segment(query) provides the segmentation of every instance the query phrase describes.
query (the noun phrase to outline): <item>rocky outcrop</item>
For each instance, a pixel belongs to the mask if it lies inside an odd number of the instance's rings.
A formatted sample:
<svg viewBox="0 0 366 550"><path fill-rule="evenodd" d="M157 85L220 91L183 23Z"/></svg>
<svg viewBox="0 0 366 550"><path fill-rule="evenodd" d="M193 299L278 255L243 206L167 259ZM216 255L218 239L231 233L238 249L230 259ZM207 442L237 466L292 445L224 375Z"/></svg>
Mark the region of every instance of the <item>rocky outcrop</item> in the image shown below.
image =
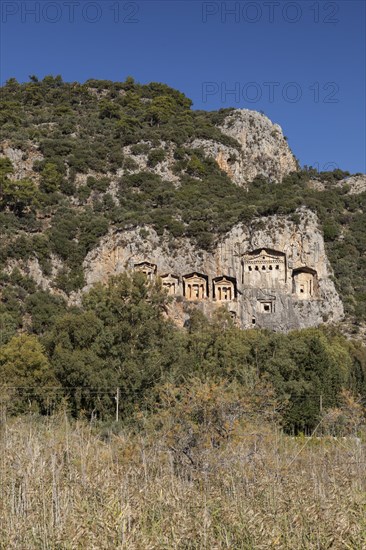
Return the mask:
<svg viewBox="0 0 366 550"><path fill-rule="evenodd" d="M285 139L280 126L271 122L266 116L258 112L245 109L241 110L234 110L225 118L223 123L219 128L224 134L233 138L238 142L238 147L229 146L214 140L202 139L195 139L189 146L196 148L201 148L209 156L215 159L220 168L227 173L234 183L240 186L245 186L259 176L263 177L274 183L279 182L288 174L299 169L298 164Z"/></svg>
<svg viewBox="0 0 366 550"><path fill-rule="evenodd" d="M175 148L173 144L169 142L161 141L159 143L159 148L164 150L165 154L164 160L157 163L157 165L153 167L148 163L148 154L146 153L134 154L131 152L132 146L128 145L123 148L124 155L132 160L136 167L129 169L131 173L143 171L150 171L160 176L164 179L172 182L176 184L179 182L179 178L172 170L172 168L175 163L174 154ZM138 144L147 146L150 150L154 149L151 143L145 141ZM122 166L117 172L117 176L121 177L126 171Z"/></svg>
<svg viewBox="0 0 366 550"><path fill-rule="evenodd" d="M270 119L260 113L246 109L232 111L225 119L220 128L223 133L237 140L241 147L241 175L240 182L242 185L253 180L257 176L262 176L273 182L280 182L283 177L294 171L298 171L298 164L293 154L290 149L279 125L272 123Z"/></svg>
<svg viewBox="0 0 366 550"><path fill-rule="evenodd" d="M31 278L41 290L48 291L52 294L64 296L65 300L69 299L66 294L54 286L54 281L59 273L63 268L63 264L61 260L51 253L50 261L51 265L50 275L45 275L37 258L33 257L22 260L9 259L3 272L10 276L16 269L22 276ZM75 297L73 297L72 301L76 302Z"/></svg>
<svg viewBox="0 0 366 550"><path fill-rule="evenodd" d="M150 227L120 232L112 231L102 241L99 247L89 253L84 263L84 267L87 284L84 291L88 290L96 281L106 282L111 275L142 268L150 276L163 276L163 280L176 281L171 309L171 316L182 323L188 319L190 307L198 307L209 316L216 308L224 305L242 328L262 327L282 331L313 326L326 322L337 322L343 317L343 307L331 278L332 273L325 251L323 238L318 226L316 215L302 208L298 213L299 219L296 223L288 218L277 216L259 219L246 226L241 224L236 226L220 240L212 251L197 250L188 239L183 238L173 241L160 237ZM218 294L218 285L224 280L226 287L233 285L228 295ZM188 297L188 287L190 283L200 289L196 295Z"/></svg>
<svg viewBox="0 0 366 550"><path fill-rule="evenodd" d="M26 178L30 178L36 181L39 179L39 174L34 171L33 164L36 160L43 160L43 156L36 146L32 143L26 143L22 149L15 147L7 141L3 141L0 145L0 157L6 157L10 159L13 166L14 172L11 176L12 179L17 180Z"/></svg>
<svg viewBox="0 0 366 550"><path fill-rule="evenodd" d="M354 195L359 194L366 192L366 174L355 174L355 175L347 177L335 183L331 183L320 179L310 179L307 183L308 187L317 191L323 191L334 187L342 189L345 192L350 195Z"/></svg>
<svg viewBox="0 0 366 550"><path fill-rule="evenodd" d="M361 193L366 192L366 174L356 174L358 175L351 176L342 180L338 182L337 187L345 188L348 189L348 194L352 195Z"/></svg>
<svg viewBox="0 0 366 550"><path fill-rule="evenodd" d="M281 216L275 216L259 218L247 225L239 224L219 240L211 251L197 249L188 238L173 239L167 234L161 237L150 227L120 231L112 229L87 256L83 265L86 283L82 292L73 293L68 297L55 286L55 280L63 265L56 257L52 257L52 269L49 276L44 275L37 259L33 258L23 261L9 260L4 272L11 274L16 268L24 275L32 278L40 288L62 296L72 305L80 304L82 293L87 291L97 282L106 283L111 276L136 270L142 271L150 278L158 277L172 298L169 308L169 317L181 327L188 321L193 308L198 308L209 317L220 307L225 307L240 328L265 328L283 332L341 320L343 316L343 307L332 280L332 271L326 255L323 237L315 214L305 209L299 209L294 219Z"/></svg>
<svg viewBox="0 0 366 550"><path fill-rule="evenodd" d="M227 173L229 177L237 186L242 186L249 182L245 178L242 153L240 147L236 148L228 146L216 141L203 139L196 139L188 145L193 148L202 149L207 156L213 158L217 163L220 169Z"/></svg>

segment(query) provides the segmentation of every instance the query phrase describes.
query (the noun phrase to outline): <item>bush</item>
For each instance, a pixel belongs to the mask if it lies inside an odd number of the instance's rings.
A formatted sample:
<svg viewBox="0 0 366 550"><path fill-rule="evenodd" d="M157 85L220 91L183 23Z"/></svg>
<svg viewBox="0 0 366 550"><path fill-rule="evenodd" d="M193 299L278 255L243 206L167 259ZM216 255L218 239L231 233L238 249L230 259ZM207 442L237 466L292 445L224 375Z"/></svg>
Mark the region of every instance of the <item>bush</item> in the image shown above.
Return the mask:
<svg viewBox="0 0 366 550"><path fill-rule="evenodd" d="M151 167L155 167L156 165L164 160L166 155L165 151L162 149L154 149L149 152L148 156L148 160L147 164Z"/></svg>
<svg viewBox="0 0 366 550"><path fill-rule="evenodd" d="M131 153L134 155L148 155L148 152L149 154L151 148L150 147L148 144L140 143L138 144L136 144L131 147Z"/></svg>
<svg viewBox="0 0 366 550"><path fill-rule="evenodd" d="M258 386L250 389L222 379L203 381L194 377L181 386L175 386L169 383L157 389L155 411L152 415L144 417L143 413L138 412L136 416L137 421L144 426L148 433L156 433L163 448L171 452L177 474L187 469L204 470L207 465L207 454L214 449L218 450L221 446L241 437L248 425L253 426L256 422L262 424L267 420L274 421L277 413L276 409L277 405L271 389L265 386Z"/></svg>

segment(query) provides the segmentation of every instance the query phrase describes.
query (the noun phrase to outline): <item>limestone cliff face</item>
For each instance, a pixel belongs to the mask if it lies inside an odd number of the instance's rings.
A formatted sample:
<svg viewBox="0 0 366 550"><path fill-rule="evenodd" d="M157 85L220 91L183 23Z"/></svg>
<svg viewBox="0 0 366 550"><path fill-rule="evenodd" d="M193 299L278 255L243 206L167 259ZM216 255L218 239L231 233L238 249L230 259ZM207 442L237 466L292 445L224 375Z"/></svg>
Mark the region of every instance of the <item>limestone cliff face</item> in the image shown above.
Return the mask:
<svg viewBox="0 0 366 550"><path fill-rule="evenodd" d="M98 281L106 282L109 276L136 269L144 271L148 277L161 277L163 285L173 297L170 314L181 325L189 318L189 309L196 306L209 316L218 306L225 306L241 328L265 327L280 331L315 326L325 322L338 322L343 316L343 307L331 278L331 270L325 251L323 238L318 226L316 215L302 208L298 213L300 220L298 224L285 217L274 216L253 221L250 225L237 225L219 241L212 252L196 249L189 240L182 238L171 242L168 237L161 238L150 228L118 232L112 231L102 241L99 247L89 253L84 263L87 284L85 291Z"/></svg>
<svg viewBox="0 0 366 550"><path fill-rule="evenodd" d="M269 118L260 113L246 109L236 110L229 114L220 128L223 133L236 139L241 144L242 158L241 179L242 183L249 182L253 180L256 176L263 176L273 182L280 182L283 177L294 171L298 171L298 164L285 139L281 128L278 124L274 124Z"/></svg>
<svg viewBox="0 0 366 550"><path fill-rule="evenodd" d="M251 181L246 178L243 162L243 154L240 147L236 148L228 146L213 140L196 139L190 144L190 147L201 149L204 151L207 156L213 158L217 163L220 169L224 171L235 184L239 186L244 186Z"/></svg>
<svg viewBox="0 0 366 550"><path fill-rule="evenodd" d="M228 114L219 128L222 133L235 139L238 143L237 147L227 145L211 139L195 139L191 142L186 144L187 147L203 149L207 156L213 158L234 183L240 186L244 186L251 182L257 176L262 176L272 182L280 182L283 177L294 171L298 171L298 164L285 139L280 126L271 122L269 118L258 112L245 109L237 109ZM132 156L137 165L136 170L149 170L162 176L163 178L178 184L179 179L174 173L172 169L174 162L174 145L166 142L161 142L160 146L166 151L166 159L153 168L149 167L146 153ZM131 146L126 146L123 151L126 156L131 155ZM119 177L123 175L125 169L121 168L117 173Z"/></svg>
<svg viewBox="0 0 366 550"><path fill-rule="evenodd" d="M258 176L262 176L272 182L280 182L284 176L299 169L298 164L285 139L280 126L271 122L269 118L258 112L246 109L232 111L224 120L223 124L219 128L225 134L235 139L240 144L238 148L230 147L212 140L195 139L191 146L203 148L206 153L215 159L221 169L225 171L228 175L237 185L244 186Z"/></svg>
<svg viewBox="0 0 366 550"><path fill-rule="evenodd" d="M284 137L280 126L271 122L271 120L264 115L255 111L244 109L234 111L226 117L224 123L220 128L223 133L234 138L240 143L242 151L242 182L252 181L256 176L260 175L265 177L274 182L281 181L283 177L293 171L298 170L297 162Z"/></svg>

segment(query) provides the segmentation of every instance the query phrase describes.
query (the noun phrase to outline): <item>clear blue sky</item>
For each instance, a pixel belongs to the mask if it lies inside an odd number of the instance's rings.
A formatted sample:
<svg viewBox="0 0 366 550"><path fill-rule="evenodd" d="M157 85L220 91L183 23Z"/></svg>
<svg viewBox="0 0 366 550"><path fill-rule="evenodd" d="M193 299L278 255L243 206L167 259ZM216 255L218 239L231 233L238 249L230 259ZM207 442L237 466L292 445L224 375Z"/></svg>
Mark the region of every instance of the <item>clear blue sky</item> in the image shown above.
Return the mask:
<svg viewBox="0 0 366 550"><path fill-rule="evenodd" d="M48 74L61 74L65 81L84 81L89 78L123 80L130 74L140 82L161 81L180 90L193 100L195 108L212 110L231 106L261 110L282 127L295 154L302 164L317 166L321 169L336 166L351 172L366 172L365 113L365 2L356 0L339 1L313 0L289 2L281 0L228 2L175 1L63 0L16 1L1 0L1 80L3 84L10 76L25 82L32 73L41 78Z"/></svg>

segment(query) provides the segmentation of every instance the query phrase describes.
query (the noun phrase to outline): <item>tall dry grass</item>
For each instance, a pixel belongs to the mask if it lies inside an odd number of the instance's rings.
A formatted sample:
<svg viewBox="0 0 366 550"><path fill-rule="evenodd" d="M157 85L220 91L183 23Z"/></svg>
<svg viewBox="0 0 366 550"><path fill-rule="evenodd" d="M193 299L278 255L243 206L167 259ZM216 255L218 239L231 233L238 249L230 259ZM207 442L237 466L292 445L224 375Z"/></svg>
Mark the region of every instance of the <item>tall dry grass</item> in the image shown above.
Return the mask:
<svg viewBox="0 0 366 550"><path fill-rule="evenodd" d="M123 435L101 438L96 428L85 422L70 423L65 414L41 420L32 417L7 420L1 427L0 545L2 549L71 549L211 549L366 549L365 445L353 439L294 439L274 431L253 427L237 439L219 448L205 448L201 469L197 470L181 461L179 466L162 441L154 437Z"/></svg>

